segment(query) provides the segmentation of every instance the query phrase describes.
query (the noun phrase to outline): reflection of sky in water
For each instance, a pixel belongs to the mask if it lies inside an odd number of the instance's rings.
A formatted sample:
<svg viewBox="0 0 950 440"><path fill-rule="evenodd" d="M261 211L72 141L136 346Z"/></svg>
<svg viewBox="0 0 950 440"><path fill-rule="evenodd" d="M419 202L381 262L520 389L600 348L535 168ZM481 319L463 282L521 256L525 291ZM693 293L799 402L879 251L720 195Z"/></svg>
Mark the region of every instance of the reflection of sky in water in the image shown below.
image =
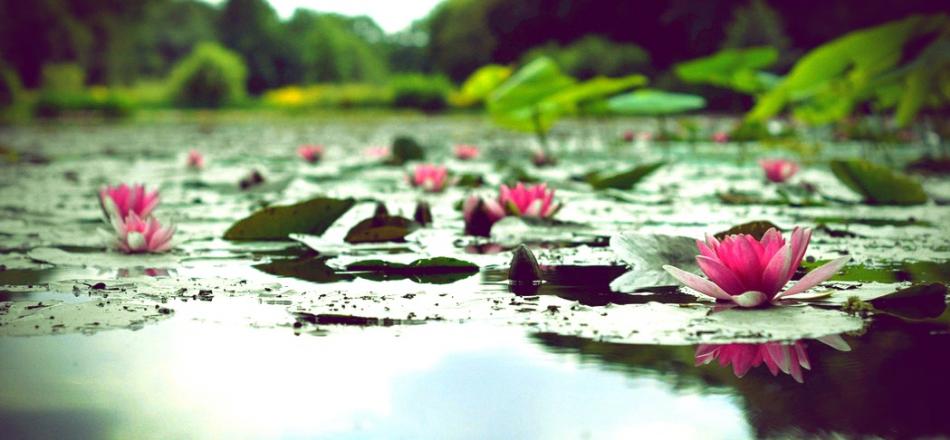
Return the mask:
<svg viewBox="0 0 950 440"><path fill-rule="evenodd" d="M698 437L749 438L750 429L732 397L721 395L698 395L686 390L674 391L669 385L649 376L633 377L579 362L573 357L549 353L532 344L521 330L475 325L429 325L384 329L339 328L330 337L294 336L289 329L252 329L236 324L203 325L182 314L173 320L135 332L125 330L101 333L94 337L78 335L0 339L0 389L0 425L45 426L49 429L65 424L122 438L262 437L297 438L327 436L337 438L563 438Z"/></svg>

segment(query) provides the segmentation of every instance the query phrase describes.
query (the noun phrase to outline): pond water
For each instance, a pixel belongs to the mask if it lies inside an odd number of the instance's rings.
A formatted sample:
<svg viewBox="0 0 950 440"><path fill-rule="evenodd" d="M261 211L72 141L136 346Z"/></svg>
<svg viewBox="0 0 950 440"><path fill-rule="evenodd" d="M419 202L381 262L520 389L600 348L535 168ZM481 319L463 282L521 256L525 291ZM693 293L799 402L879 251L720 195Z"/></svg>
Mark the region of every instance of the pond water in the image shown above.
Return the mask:
<svg viewBox="0 0 950 440"><path fill-rule="evenodd" d="M828 171L825 160L859 155L898 167L920 156L926 146L820 142L821 149L803 158L803 171L787 186L764 184L757 158L790 154L776 145L622 142L622 131L651 129L651 121L568 122L552 135L558 166L535 168L529 161L533 138L498 131L475 117L250 118L203 115L195 118L116 124L77 122L0 128L0 147L21 152L0 167L0 431L8 438L626 438L944 437L950 435L943 404L950 393L950 312L946 311L946 284L950 278L950 178L919 175L931 202L909 207L866 206ZM718 310L713 303L670 285L620 294L610 284L630 269L608 244L617 233L698 237L753 220L769 220L786 231L797 225L816 228L805 266L849 254L847 269L814 291L816 298L762 310ZM178 225L175 250L163 255L125 255L106 250L96 232L102 225L97 188L121 182L143 182L162 191L157 215ZM512 175L550 182L564 206L553 223L531 224L509 219L495 225L489 238L465 237L458 205L469 193L489 195ZM296 241L240 242L221 239L231 224L265 205L292 203L318 196L355 199L357 203L320 236L295 235ZM446 164L453 173L482 176L482 188L451 187L440 194L422 193L405 182L410 166L384 166L363 151L409 133L427 147L427 161ZM433 222L397 243L347 244L342 238L383 201L391 213L411 217L419 199L430 203ZM352 262L375 259L406 263L422 257L451 257L478 264L479 272L431 277L345 269ZM667 163L630 190L595 190L575 177L591 171L615 171L660 160ZM506 275L514 246L526 242L542 264L544 284L527 292L509 287ZM298 159L295 147L309 143L326 144L327 155L315 165ZM483 158L464 162L451 158L454 143L479 144ZM185 153L192 148L206 153L204 170L185 170ZM852 296L872 303L875 311L855 314L842 309ZM242 191L237 182L256 169L264 183ZM904 299L881 296L913 287ZM711 129L729 121L701 119Z"/></svg>

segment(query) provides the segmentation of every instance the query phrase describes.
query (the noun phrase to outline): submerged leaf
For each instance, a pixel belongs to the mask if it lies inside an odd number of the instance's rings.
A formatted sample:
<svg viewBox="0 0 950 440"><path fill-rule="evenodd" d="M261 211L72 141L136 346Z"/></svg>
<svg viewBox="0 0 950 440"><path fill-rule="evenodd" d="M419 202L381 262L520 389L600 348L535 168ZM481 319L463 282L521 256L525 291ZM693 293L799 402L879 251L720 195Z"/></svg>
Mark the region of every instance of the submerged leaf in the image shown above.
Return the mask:
<svg viewBox="0 0 950 440"><path fill-rule="evenodd" d="M231 240L290 240L289 234L296 233L302 233L320 235L334 222L355 204L354 199L338 199L321 197L287 206L274 206L262 209L232 225L224 234L224 239Z"/></svg>
<svg viewBox="0 0 950 440"><path fill-rule="evenodd" d="M928 198L920 183L913 179L883 166L872 163L862 159L834 160L830 165L833 173L841 182L862 196L867 204L913 205L926 203Z"/></svg>

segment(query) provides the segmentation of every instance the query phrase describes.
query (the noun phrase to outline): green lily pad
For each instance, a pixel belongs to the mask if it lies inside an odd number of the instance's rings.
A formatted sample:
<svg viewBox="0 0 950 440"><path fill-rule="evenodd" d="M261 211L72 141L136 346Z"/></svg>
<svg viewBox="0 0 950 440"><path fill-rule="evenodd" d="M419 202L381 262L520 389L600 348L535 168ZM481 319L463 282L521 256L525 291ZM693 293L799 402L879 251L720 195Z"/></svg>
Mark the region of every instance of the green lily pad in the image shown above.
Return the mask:
<svg viewBox="0 0 950 440"><path fill-rule="evenodd" d="M866 203L874 205L914 205L926 203L928 198L920 183L909 177L882 166L861 159L833 160L830 165L833 173L841 182L863 197Z"/></svg>
<svg viewBox="0 0 950 440"><path fill-rule="evenodd" d="M346 266L347 271L360 272L371 272L371 274L360 274L361 277L380 281L398 279L410 279L418 283L445 284L463 279L479 271L479 266L469 262L449 257L435 257L431 258L419 259L407 264L374 259L355 262Z"/></svg>
<svg viewBox="0 0 950 440"><path fill-rule="evenodd" d="M290 240L289 234L296 233L303 233L315 235L320 235L328 229L330 225L350 209L356 202L352 199L338 199L321 197L287 206L272 206L258 211L232 225L224 234L224 239L231 240Z"/></svg>
<svg viewBox="0 0 950 440"><path fill-rule="evenodd" d="M589 183L595 189L631 189L644 178L663 166L666 163L661 161L637 166L629 170L607 175L593 174L587 177Z"/></svg>
<svg viewBox="0 0 950 440"><path fill-rule="evenodd" d="M694 95L671 93L658 90L639 90L634 92L618 95L607 100L607 109L612 113L624 115L660 115L680 113L705 107L706 103L704 98Z"/></svg>
<svg viewBox="0 0 950 440"><path fill-rule="evenodd" d="M782 231L776 224L763 220L757 220L737 225L725 231L720 232L714 235L717 239L721 240L728 235L745 234L752 235L757 240L761 240L763 236L768 230L773 228L780 232Z"/></svg>
<svg viewBox="0 0 950 440"><path fill-rule="evenodd" d="M345 242L353 244L360 243L402 242L408 234L420 228L420 225L414 221L400 216L376 215L360 222L348 231L344 239Z"/></svg>

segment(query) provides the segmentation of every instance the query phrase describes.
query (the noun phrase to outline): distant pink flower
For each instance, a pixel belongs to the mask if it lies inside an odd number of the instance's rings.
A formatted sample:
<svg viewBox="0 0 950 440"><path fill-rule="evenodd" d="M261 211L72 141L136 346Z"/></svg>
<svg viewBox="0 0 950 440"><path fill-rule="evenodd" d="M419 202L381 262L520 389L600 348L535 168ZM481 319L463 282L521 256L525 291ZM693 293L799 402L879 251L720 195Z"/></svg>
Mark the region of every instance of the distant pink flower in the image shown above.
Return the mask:
<svg viewBox="0 0 950 440"><path fill-rule="evenodd" d="M557 164L557 160L555 157L548 154L542 150L535 150L532 154L532 163L536 166L540 167Z"/></svg>
<svg viewBox="0 0 950 440"><path fill-rule="evenodd" d="M729 135L727 132L721 131L717 131L719 132L715 132L712 136L712 140L717 143L725 143L729 141Z"/></svg>
<svg viewBox="0 0 950 440"><path fill-rule="evenodd" d="M367 157L373 159L384 159L390 157L391 151L388 146L372 146L364 149L363 154Z"/></svg>
<svg viewBox="0 0 950 440"><path fill-rule="evenodd" d="M440 165L422 164L416 167L411 178L412 186L421 188L428 192L439 192L443 190L447 182L448 172L446 167Z"/></svg>
<svg viewBox="0 0 950 440"><path fill-rule="evenodd" d="M736 377L741 378L752 368L765 364L774 377L780 371L791 376L799 383L804 383L803 369L810 370L811 365L806 352L806 346L801 340L791 343L771 342L755 344L740 343L726 344L701 344L696 348L695 361L696 366L708 364L718 359L721 366L732 365L733 371ZM832 335L817 339L840 351L850 351L850 346L838 335Z"/></svg>
<svg viewBox="0 0 950 440"><path fill-rule="evenodd" d="M529 217L548 218L554 215L559 209L560 205L554 201L555 190L547 188L546 184L537 184L526 187L523 183L518 183L514 188L510 188L504 184L500 186L499 191L498 203L507 210L509 214L524 217Z"/></svg>
<svg viewBox="0 0 950 440"><path fill-rule="evenodd" d="M175 230L174 226L162 226L156 218L150 217L144 219L132 212L123 220L112 217L111 221L115 234L113 238L113 243L116 249L126 253L161 253L169 250L172 244L171 240Z"/></svg>
<svg viewBox="0 0 950 440"><path fill-rule="evenodd" d="M152 211L159 203L159 194L158 190L147 193L143 185L136 184L131 187L125 184L114 187L108 185L100 190L100 201L103 207L110 216L115 215L122 219L126 218L131 212L140 217L148 217Z"/></svg>
<svg viewBox="0 0 950 440"><path fill-rule="evenodd" d="M469 160L476 159L480 155L480 151L478 147L473 145L460 144L455 146L454 152L456 157L461 160Z"/></svg>
<svg viewBox="0 0 950 440"><path fill-rule="evenodd" d="M622 139L626 142L634 142L636 133L632 130L625 130L623 134Z"/></svg>
<svg viewBox="0 0 950 440"><path fill-rule="evenodd" d="M809 272L790 288L781 293L782 288L789 282L801 263L810 240L811 230L796 227L792 232L789 244L776 229L769 229L759 241L747 234L727 235L721 242L711 235L707 235L705 242L697 240L697 246L701 254L695 260L709 280L669 265L664 266L665 270L685 285L715 299L733 302L742 307L754 307L773 302L783 297L800 293L830 278L844 266L849 257L835 259Z"/></svg>
<svg viewBox="0 0 950 440"><path fill-rule="evenodd" d="M761 167L765 173L765 175L768 180L776 183L780 183L785 181L794 175L799 169L799 165L792 161L784 159L764 159L759 162Z"/></svg>
<svg viewBox="0 0 950 440"><path fill-rule="evenodd" d="M307 162L313 163L320 161L324 153L324 147L320 145L301 145L297 150L297 155Z"/></svg>
<svg viewBox="0 0 950 440"><path fill-rule="evenodd" d="M637 140L641 141L646 142L653 140L654 136L653 132L645 131L641 132L636 135Z"/></svg>
<svg viewBox="0 0 950 440"><path fill-rule="evenodd" d="M187 167L194 169L200 169L204 167L204 156L198 151L193 149L189 151L187 158Z"/></svg>

